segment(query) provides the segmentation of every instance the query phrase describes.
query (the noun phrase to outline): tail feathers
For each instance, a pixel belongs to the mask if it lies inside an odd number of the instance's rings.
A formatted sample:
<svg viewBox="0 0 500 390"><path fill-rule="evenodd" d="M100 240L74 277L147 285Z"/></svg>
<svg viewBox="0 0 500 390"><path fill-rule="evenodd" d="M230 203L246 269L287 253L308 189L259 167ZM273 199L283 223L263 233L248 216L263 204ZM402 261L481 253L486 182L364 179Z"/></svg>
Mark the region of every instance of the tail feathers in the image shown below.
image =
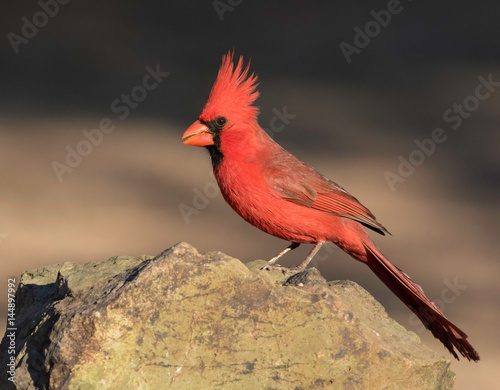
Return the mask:
<svg viewBox="0 0 500 390"><path fill-rule="evenodd" d="M405 303L418 317L427 329L431 331L434 336L441 341L451 354L458 360L460 360L454 348L456 348L460 354L470 361L472 360L476 362L480 359L479 355L467 340L467 334L447 319L435 303L429 300L425 295L423 289L402 271L386 259L380 252L369 245L365 244L367 251L367 264L371 269L387 287Z"/></svg>

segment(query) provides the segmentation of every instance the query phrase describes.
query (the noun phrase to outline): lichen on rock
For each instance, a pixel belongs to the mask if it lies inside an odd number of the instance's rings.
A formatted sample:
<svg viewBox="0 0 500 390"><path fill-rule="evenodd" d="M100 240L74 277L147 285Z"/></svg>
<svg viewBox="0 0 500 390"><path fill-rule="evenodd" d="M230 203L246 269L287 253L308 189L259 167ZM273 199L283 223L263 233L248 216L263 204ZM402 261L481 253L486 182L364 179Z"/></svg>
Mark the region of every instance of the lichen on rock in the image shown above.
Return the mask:
<svg viewBox="0 0 500 390"><path fill-rule="evenodd" d="M314 267L287 279L280 271L261 271L264 261L256 261L246 264L219 252L200 254L189 244L179 243L155 257L115 257L101 263L55 265L25 272L16 294L18 330L16 368L17 389L30 389L318 389L451 389L454 380L449 361L422 345L417 336L390 319L381 305L363 289L353 282L327 282Z"/></svg>

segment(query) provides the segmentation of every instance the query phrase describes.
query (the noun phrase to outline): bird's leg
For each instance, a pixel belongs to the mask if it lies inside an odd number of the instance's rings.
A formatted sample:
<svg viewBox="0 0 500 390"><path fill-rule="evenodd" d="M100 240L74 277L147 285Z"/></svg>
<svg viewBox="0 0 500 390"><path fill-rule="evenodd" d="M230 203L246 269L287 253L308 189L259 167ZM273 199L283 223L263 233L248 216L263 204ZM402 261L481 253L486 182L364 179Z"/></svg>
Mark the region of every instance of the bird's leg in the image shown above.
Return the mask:
<svg viewBox="0 0 500 390"><path fill-rule="evenodd" d="M315 245L307 256L302 263L301 263L296 267L295 268L302 270L304 270L323 245L325 244L324 240L323 242L319 242L315 244Z"/></svg>
<svg viewBox="0 0 500 390"><path fill-rule="evenodd" d="M279 254L268 261L268 265L267 265L261 269L267 269L277 261L277 260L290 251L297 248L300 244L301 243L292 242L289 246L279 253Z"/></svg>
<svg viewBox="0 0 500 390"><path fill-rule="evenodd" d="M299 272L304 270L325 242L323 241L315 244L315 245L305 259L298 266L289 268L278 265L273 265L271 263L261 269L266 269L270 270L271 269L282 270L283 273L288 272ZM293 244L286 249L275 258L271 259L270 262L273 261L273 263L283 254L292 249L296 248L299 244L293 248L289 249Z"/></svg>

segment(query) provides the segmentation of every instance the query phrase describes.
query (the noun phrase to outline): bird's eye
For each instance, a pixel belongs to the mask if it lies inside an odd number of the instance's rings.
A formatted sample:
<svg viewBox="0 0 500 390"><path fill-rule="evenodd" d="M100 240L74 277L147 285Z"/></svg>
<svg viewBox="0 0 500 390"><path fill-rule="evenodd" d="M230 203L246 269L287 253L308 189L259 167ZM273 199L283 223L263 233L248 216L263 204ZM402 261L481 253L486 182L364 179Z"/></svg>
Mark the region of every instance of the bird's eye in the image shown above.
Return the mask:
<svg viewBox="0 0 500 390"><path fill-rule="evenodd" d="M222 126L227 123L227 119L224 117L219 117L217 120L217 124L220 126Z"/></svg>

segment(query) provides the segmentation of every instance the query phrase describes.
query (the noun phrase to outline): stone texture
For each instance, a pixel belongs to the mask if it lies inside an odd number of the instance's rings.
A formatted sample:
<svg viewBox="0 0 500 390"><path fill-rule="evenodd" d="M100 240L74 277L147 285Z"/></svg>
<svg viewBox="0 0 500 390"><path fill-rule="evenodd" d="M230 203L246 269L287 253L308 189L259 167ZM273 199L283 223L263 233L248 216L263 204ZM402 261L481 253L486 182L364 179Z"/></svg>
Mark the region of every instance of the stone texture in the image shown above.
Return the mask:
<svg viewBox="0 0 500 390"><path fill-rule="evenodd" d="M288 278L278 271L259 271L266 262L256 261L245 265L238 260L218 252L201 255L189 244L181 243L154 257L116 257L102 263L73 264L67 263L24 272L16 295L18 329L16 371L17 388L26 389L344 389L451 389L455 376L449 369L449 361L422 345L417 336L390 319L380 304L356 283L346 281L328 282L313 268ZM1 371L0 380L6 384L5 370ZM6 359L3 353L0 364L5 367Z"/></svg>

